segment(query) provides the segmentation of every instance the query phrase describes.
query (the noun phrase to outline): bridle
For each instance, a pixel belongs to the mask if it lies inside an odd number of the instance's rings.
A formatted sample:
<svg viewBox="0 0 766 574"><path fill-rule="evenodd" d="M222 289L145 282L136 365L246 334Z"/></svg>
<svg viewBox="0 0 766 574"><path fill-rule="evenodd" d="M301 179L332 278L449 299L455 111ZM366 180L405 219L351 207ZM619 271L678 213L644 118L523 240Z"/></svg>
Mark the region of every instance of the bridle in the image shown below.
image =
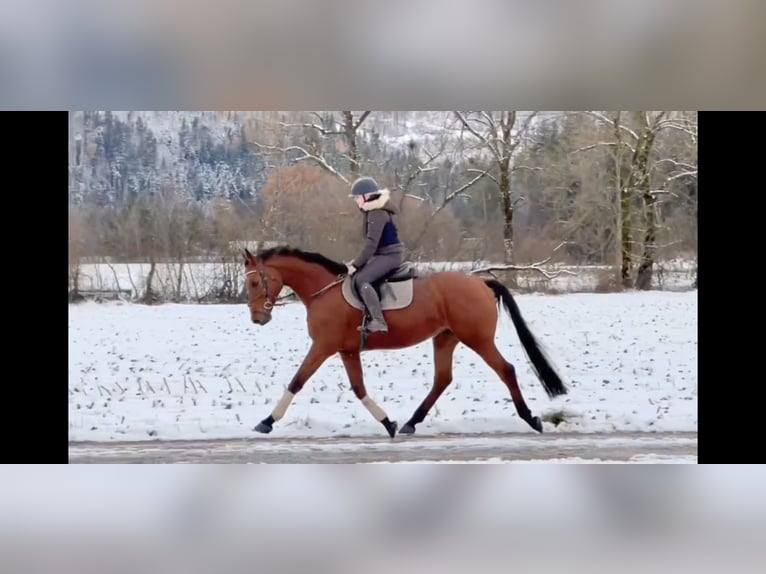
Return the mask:
<svg viewBox="0 0 766 574"><path fill-rule="evenodd" d="M246 279L249 275L257 273L260 277L266 294L266 301L263 306L263 312L270 318L273 307L282 303L276 303L274 297L270 292L268 279L268 275L265 271L263 264L259 261L255 269L250 270L245 273Z"/></svg>

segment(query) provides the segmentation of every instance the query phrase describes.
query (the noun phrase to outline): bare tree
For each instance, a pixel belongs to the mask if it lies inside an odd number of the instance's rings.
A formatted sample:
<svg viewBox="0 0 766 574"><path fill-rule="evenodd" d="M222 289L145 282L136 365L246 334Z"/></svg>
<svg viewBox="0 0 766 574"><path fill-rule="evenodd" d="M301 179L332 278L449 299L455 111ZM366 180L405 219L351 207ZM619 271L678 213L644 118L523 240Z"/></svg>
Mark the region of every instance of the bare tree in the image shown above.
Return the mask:
<svg viewBox="0 0 766 574"><path fill-rule="evenodd" d="M471 185L483 177L489 177L498 185L503 204L503 218L504 222L503 237L505 264L512 264L514 260L513 237L513 218L515 205L520 200L512 198L511 175L515 168L512 163L512 159L537 112L528 114L520 127L516 129L517 111L495 111L467 112L455 111L454 113L464 129L476 139L478 152L488 152L499 174L497 178L486 170L469 169L468 171L479 174L467 185Z"/></svg>
<svg viewBox="0 0 766 574"><path fill-rule="evenodd" d="M616 242L616 267L618 275L618 284L629 288L631 281L632 253L633 240L632 211L635 183L639 173L636 169L639 158L645 157L645 153L637 143L642 140L642 136L628 126L623 120L623 111L616 111L610 117L601 112L592 111L587 113L611 130L613 141L601 141L576 149L574 153L586 151L603 146L611 147L614 166L614 184L617 207L615 211L616 221L616 237L620 240ZM625 170L625 148L630 152L631 162Z"/></svg>
<svg viewBox="0 0 766 574"><path fill-rule="evenodd" d="M656 251L675 245L683 245L685 252L691 246L696 255L697 191L697 151L698 135L697 112L687 111L685 112L670 112L659 122L662 136L655 145L657 159L652 166L652 178L659 183L651 191L655 208L653 215L656 219L657 236L654 245ZM658 238L663 231L665 244Z"/></svg>
<svg viewBox="0 0 766 574"><path fill-rule="evenodd" d="M155 215L158 224L157 229L158 237L162 250L168 259L167 266L168 274L173 283L171 287L171 295L174 301L179 301L184 298L182 288L185 275L185 266L194 250L195 245L205 234L203 215L193 204L174 194L172 189L167 189L155 202Z"/></svg>
<svg viewBox="0 0 766 574"><path fill-rule="evenodd" d="M419 230L411 236L408 243L411 249L422 252L425 243L432 244L434 239L431 235L432 224L447 225L453 223L451 215L443 215L443 211L459 197L471 199L467 192L488 174L490 170L476 170L466 169L465 147L459 130L455 130L455 118L447 116L432 145L417 145L413 143L410 147L410 156L405 175L395 187L402 192L400 206L406 205L403 199L412 198L421 201L420 205L412 204L417 213L409 218L408 222L413 231L416 226ZM437 185L430 190L422 180L434 175L432 183ZM472 171L479 175L465 175ZM414 186L420 187L416 194Z"/></svg>
<svg viewBox="0 0 766 574"><path fill-rule="evenodd" d="M343 111L343 126L345 141L348 146L348 152L347 156L350 164L350 171L352 179L358 178L360 173L360 166L356 136L358 130L363 121L369 116L370 111L364 111L356 120L352 111Z"/></svg>
<svg viewBox="0 0 766 574"><path fill-rule="evenodd" d="M617 213L617 228L620 239L617 255L617 267L619 271L619 282L623 287L650 288L656 253L658 228L657 213L658 196L667 193L666 185L678 177L696 177L696 166L674 160L669 158L661 159L656 152L655 145L659 134L666 129L677 129L689 134L696 148L696 121L686 113L661 111L655 112L642 111L628 112L628 122L622 112L618 111L608 116L601 112L587 112L593 117L612 130L613 141L600 141L574 151L579 152L601 146L612 147L615 169L615 185L619 206ZM656 164L666 161L678 166L681 170L661 179L658 184L653 186L653 174ZM636 215L632 212L637 200L643 208ZM636 268L635 279L632 272ZM626 149L630 154L623 154Z"/></svg>
<svg viewBox="0 0 766 574"><path fill-rule="evenodd" d="M617 244L617 266L619 270L618 285L628 286L630 273L631 249L631 232L630 219L631 199L630 188L624 184L622 167L624 147L622 137L621 112L616 111L612 121L616 146L614 151L616 196L618 201L617 218L617 236L619 240Z"/></svg>
<svg viewBox="0 0 766 574"><path fill-rule="evenodd" d="M397 171L394 172L394 189L401 192L401 196L399 204L400 210L404 208L405 199L410 198L422 202L429 198L416 194L412 193L412 186L423 174L438 170L438 164L445 154L448 141L446 137L440 137L440 144L436 149L432 149L428 146L423 146L419 148L413 141L409 148L409 155L405 173L401 174Z"/></svg>
<svg viewBox="0 0 766 574"><path fill-rule="evenodd" d="M652 120L647 112L636 114L641 128L641 135L636 148L636 153L633 162L636 174L635 183L636 190L643 200L645 229L644 230L643 247L636 274L635 287L644 290L650 289L656 248L656 217L655 206L657 194L652 191L650 183L650 155L656 140L658 126L666 112L658 112Z"/></svg>
<svg viewBox="0 0 766 574"><path fill-rule="evenodd" d="M159 301L159 296L154 287L154 281L157 270L157 264L162 251L162 246L159 232L159 211L157 207L155 198L142 196L135 199L128 211L128 219L125 226L125 230L129 235L135 251L142 259L148 259L149 265L149 270L146 276L143 293L137 295L142 302L149 304Z"/></svg>

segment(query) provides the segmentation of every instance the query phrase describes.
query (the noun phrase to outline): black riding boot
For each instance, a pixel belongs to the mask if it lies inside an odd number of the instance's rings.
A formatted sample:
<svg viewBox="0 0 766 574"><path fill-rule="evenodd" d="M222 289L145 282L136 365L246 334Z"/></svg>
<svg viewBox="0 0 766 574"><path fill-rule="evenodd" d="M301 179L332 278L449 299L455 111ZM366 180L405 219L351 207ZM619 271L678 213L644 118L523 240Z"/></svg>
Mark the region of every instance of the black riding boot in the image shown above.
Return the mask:
<svg viewBox="0 0 766 574"><path fill-rule="evenodd" d="M381 304L376 292L370 283L364 283L360 289L360 294L372 318L366 327L369 332L388 332L388 327L382 313Z"/></svg>

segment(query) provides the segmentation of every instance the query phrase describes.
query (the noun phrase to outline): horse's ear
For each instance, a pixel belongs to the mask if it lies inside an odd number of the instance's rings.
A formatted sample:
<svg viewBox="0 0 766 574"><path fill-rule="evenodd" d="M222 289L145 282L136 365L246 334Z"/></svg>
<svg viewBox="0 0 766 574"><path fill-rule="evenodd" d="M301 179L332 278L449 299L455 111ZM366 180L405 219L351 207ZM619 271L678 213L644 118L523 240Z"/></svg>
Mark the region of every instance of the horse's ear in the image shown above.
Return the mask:
<svg viewBox="0 0 766 574"><path fill-rule="evenodd" d="M246 248L244 248L243 255L245 265L252 262L254 258L250 251Z"/></svg>

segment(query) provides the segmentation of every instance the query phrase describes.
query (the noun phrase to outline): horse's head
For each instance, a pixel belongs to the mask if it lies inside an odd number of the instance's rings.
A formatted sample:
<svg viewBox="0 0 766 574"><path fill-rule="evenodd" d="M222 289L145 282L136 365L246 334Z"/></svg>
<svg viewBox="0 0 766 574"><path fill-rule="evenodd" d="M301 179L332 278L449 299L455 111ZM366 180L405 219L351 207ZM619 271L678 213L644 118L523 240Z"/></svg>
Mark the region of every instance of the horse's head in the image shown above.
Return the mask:
<svg viewBox="0 0 766 574"><path fill-rule="evenodd" d="M266 325L272 318L271 313L277 297L283 286L282 278L276 269L266 267L263 262L251 254L248 249L244 250L246 284L248 295L248 303L252 321L257 324Z"/></svg>

